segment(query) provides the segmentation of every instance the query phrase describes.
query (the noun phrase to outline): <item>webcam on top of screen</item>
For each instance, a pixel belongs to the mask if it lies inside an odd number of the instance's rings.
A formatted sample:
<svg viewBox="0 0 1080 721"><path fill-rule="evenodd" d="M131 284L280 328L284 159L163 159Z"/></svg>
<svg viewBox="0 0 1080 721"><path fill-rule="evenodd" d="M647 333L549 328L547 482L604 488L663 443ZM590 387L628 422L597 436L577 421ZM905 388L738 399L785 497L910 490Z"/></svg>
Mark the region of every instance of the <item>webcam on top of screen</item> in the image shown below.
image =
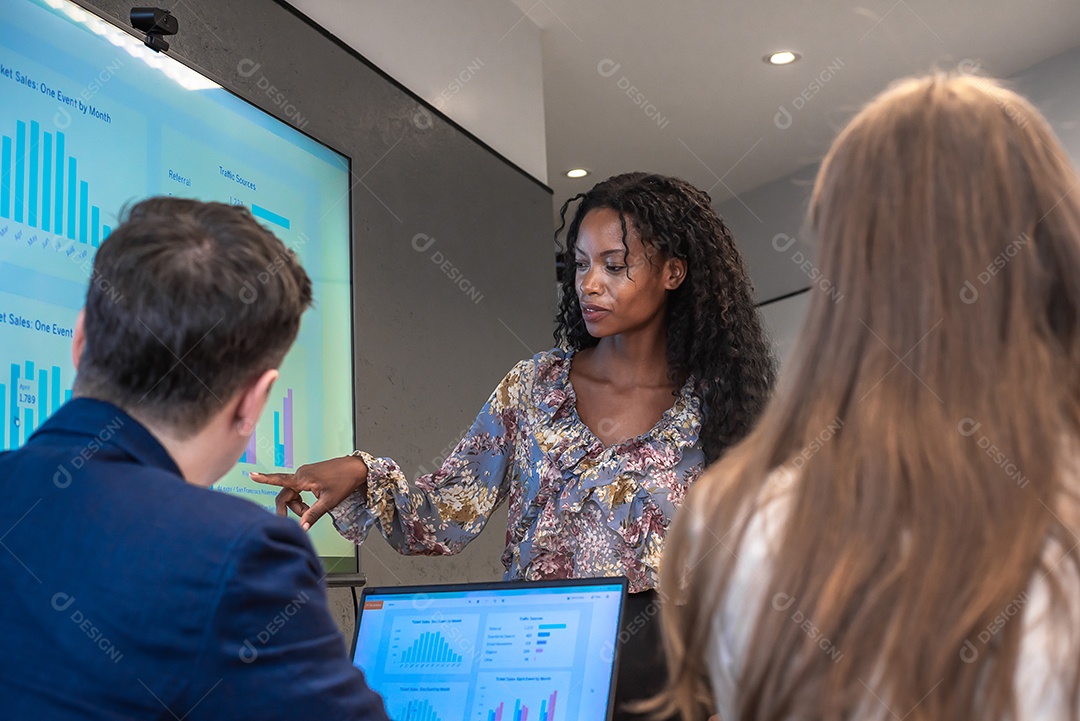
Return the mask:
<svg viewBox="0 0 1080 721"><path fill-rule="evenodd" d="M178 20L167 10L151 7L133 7L130 12L130 24L136 29L145 33L144 44L157 52L168 51L169 43L164 39L164 35L175 35L178 31Z"/></svg>

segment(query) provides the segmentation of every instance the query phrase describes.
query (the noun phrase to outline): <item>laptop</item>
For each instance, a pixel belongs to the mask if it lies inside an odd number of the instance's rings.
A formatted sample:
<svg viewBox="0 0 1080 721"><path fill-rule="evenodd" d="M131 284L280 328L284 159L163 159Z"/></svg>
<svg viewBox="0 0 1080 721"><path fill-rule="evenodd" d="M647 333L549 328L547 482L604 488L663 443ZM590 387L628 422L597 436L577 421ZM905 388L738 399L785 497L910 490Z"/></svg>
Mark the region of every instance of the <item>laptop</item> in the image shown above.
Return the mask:
<svg viewBox="0 0 1080 721"><path fill-rule="evenodd" d="M481 583L403 587L363 588L353 649L353 663L364 671L368 685L381 694L392 721L611 721L621 622L627 587L624 577L552 581Z"/></svg>

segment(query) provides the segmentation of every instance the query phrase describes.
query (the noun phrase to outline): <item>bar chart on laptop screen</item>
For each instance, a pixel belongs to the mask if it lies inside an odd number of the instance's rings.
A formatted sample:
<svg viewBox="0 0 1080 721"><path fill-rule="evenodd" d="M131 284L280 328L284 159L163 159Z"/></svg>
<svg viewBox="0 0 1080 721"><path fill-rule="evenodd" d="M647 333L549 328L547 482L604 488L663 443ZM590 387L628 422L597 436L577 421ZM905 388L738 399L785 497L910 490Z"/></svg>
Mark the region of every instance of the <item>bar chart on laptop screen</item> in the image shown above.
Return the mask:
<svg viewBox="0 0 1080 721"><path fill-rule="evenodd" d="M396 618L392 624L389 650L385 668L387 673L408 673L422 669L434 672L455 673L472 666L473 645L480 622L480 614L441 614L437 616L420 616Z"/></svg>
<svg viewBox="0 0 1080 721"><path fill-rule="evenodd" d="M552 586L526 589L513 583L497 589L379 592L365 595L353 662L363 670L370 686L382 695L392 721L572 721L603 718L608 706L622 586L606 589Z"/></svg>
<svg viewBox="0 0 1080 721"><path fill-rule="evenodd" d="M544 674L498 673L481 675L478 680L476 705L479 712L473 716L481 721L560 721L568 718L558 702L561 697L565 703L573 679L569 672L553 672Z"/></svg>
<svg viewBox="0 0 1080 721"><path fill-rule="evenodd" d="M553 612L543 614L499 613L489 615L485 630L481 663L482 669L515 667L521 665L532 667L555 667L565 665L567 660L575 657L578 634L579 612Z"/></svg>
<svg viewBox="0 0 1080 721"><path fill-rule="evenodd" d="M390 718L394 721L458 721L465 718L467 698L470 690L468 683L433 680L424 682L392 683L379 690L384 699Z"/></svg>

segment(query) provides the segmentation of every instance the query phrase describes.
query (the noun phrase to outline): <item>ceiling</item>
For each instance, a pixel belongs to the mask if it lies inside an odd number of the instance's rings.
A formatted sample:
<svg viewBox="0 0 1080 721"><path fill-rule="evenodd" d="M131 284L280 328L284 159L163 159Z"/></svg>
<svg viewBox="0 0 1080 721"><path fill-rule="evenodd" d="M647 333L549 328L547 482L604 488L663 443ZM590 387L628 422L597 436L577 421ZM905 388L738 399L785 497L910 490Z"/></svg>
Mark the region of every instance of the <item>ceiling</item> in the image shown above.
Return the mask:
<svg viewBox="0 0 1080 721"><path fill-rule="evenodd" d="M557 203L601 179L628 170L646 170L679 176L706 190L719 202L819 160L836 132L858 107L896 78L933 69L971 71L1005 78L1080 43L1080 1L1067 0L871 0L858 4L838 0L713 2L705 0L511 0L541 29L549 183ZM798 52L802 58L790 66L774 67L762 61L764 55L783 48ZM592 175L575 181L564 176L569 167L587 167Z"/></svg>

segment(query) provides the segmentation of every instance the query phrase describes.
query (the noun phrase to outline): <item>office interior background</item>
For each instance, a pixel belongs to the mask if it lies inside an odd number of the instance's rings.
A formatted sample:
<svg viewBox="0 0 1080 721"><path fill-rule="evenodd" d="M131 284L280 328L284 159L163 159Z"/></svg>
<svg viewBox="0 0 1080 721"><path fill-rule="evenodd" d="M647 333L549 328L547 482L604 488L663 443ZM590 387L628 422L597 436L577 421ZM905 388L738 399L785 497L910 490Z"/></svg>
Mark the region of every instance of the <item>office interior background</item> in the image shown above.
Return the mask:
<svg viewBox="0 0 1080 721"><path fill-rule="evenodd" d="M495 385L516 361L551 346L556 297L553 232L561 202L611 175L638 169L679 176L710 193L743 253L780 359L789 355L812 288L839 295L817 271L813 241L803 233L803 216L817 166L835 134L859 107L894 79L935 70L1003 77L1046 115L1075 162L1080 158L1080 4L1067 0L872 0L805 3L614 0L382 0L159 0L182 24L169 51L204 69L242 97L351 156L355 318L354 337L357 443L376 456L391 456L411 478L435 469L465 431ZM401 558L374 533L361 550L361 568L371 586L490 580L501 578L505 507L463 553L453 558ZM351 629L353 610L347 589L330 592L342 629ZM88 0L124 26L131 2ZM767 64L764 56L784 49L800 55L784 67ZM583 179L565 176L572 167L590 171Z"/></svg>

